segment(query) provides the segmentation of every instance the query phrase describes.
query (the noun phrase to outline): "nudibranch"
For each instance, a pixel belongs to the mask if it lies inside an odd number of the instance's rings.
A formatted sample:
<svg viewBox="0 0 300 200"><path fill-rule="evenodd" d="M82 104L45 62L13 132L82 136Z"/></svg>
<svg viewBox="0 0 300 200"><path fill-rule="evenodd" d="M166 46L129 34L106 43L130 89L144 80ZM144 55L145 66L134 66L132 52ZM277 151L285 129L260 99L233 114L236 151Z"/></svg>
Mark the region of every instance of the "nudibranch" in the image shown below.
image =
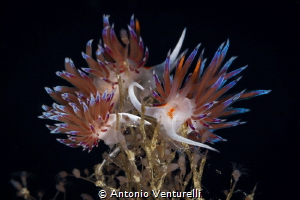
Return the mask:
<svg viewBox="0 0 300 200"><path fill-rule="evenodd" d="M96 54L97 62L92 57L92 40L88 41L86 48L86 53L82 53L83 58L87 61L89 68L83 68L82 70L90 74L93 81L99 91L102 92L106 90L110 91L118 87L118 77L120 77L122 82L122 90L127 97L126 92L130 83L137 82L154 87L154 83L151 78L154 70L162 74L165 63L158 64L152 67L146 67L145 65L148 59L149 54L148 47L144 48L144 44L140 35L140 26L138 20L134 20L134 15L132 15L128 28L128 32L123 29L120 32L121 41L118 40L114 29L114 25L111 26L109 22L109 15L103 15L103 21L104 27L102 34L103 41L100 40ZM170 57L171 66L175 67L178 57L185 35L185 30L184 30ZM116 89L114 100L118 101L119 97L119 91ZM125 108L125 112L131 108Z"/></svg>
<svg viewBox="0 0 300 200"><path fill-rule="evenodd" d="M65 58L65 71L55 73L60 77L71 83L75 87L58 86L53 89L45 88L47 92L58 104L54 103L53 106L42 106L45 111L39 118L48 119L64 122L53 126L47 125L52 133L63 133L68 135L68 139L58 139L58 141L72 147L76 147L80 146L90 151L93 147L98 145L98 140L103 140L107 145L111 145L119 143L124 143L124 137L118 128L119 123L134 124L139 124L140 117L127 113L123 113L115 114L115 108L120 100L120 96L118 86L118 77L120 77L122 82L124 95L127 94L126 90L131 82L138 81L143 82L147 85L154 85L151 78L153 70L163 71L164 63L151 67L144 67L149 55L148 49L144 47L140 34L140 28L139 23L132 15L128 31L122 29L120 35L122 43L117 39L114 29L114 25L110 26L108 16L104 14L103 19L104 28L102 32L103 43L100 41L96 55L96 61L92 57L92 40L88 41L85 54L82 51L82 56L88 64L88 68L77 69L70 58ZM185 29L170 57L172 63L176 63L179 52L182 45L185 34ZM123 112L129 110L134 107L124 108ZM145 121L146 126L151 123ZM122 110L117 111L122 112Z"/></svg>
<svg viewBox="0 0 300 200"><path fill-rule="evenodd" d="M124 145L123 148L126 148L126 144L124 136L120 131L119 123L134 124L139 124L140 117L127 113L119 113L118 115L112 112L114 105L112 101L115 91L108 92L107 90L100 94L96 87L88 76L80 70L76 69L72 61L68 57L65 60L65 65L66 71L61 72L57 72L57 75L72 83L75 87L73 88L62 86L54 87L54 90L47 87L45 88L47 92L54 100L60 104L54 103L52 107L44 105L41 107L46 111L38 118L49 119L62 122L54 125L55 126L46 125L51 131L51 133L60 133L67 134L68 138L66 139L56 139L60 142L68 146L73 147L83 146L83 150L87 149L90 151L94 146L98 146L98 141L103 140L107 145L111 146L119 143ZM150 124L149 122L145 121L146 126Z"/></svg>
<svg viewBox="0 0 300 200"><path fill-rule="evenodd" d="M191 74L187 74L192 62L196 55L200 45L198 45L186 60L184 54L180 59L175 70L174 77L170 76L170 58L167 56L163 77L160 81L154 70L153 77L156 85L156 89L152 89L152 95L159 103L152 106L145 106L145 115L156 118L163 127L163 132L172 139L181 142L213 150L215 149L202 143L209 142L213 142L225 140L219 136L213 134L212 132L217 129L234 126L245 123L238 121L226 122L223 118L232 114L244 113L248 109L236 109L228 107L236 101L252 97L269 93L271 90L259 90L246 92L244 91L234 94L226 96L222 96L225 92L235 85L239 81L241 77L239 77L224 86L226 81L240 73L246 66L230 72L226 71L236 57L233 57L221 67L229 46L229 41L221 45L218 49L209 65L203 74L206 59L203 60L203 51L201 53L194 70ZM129 87L129 96L132 103L137 110L141 112L141 104L135 95L134 88L137 87L144 91L144 87L134 81ZM188 132L190 136L186 138L178 134L179 129L184 122L190 127ZM190 140L193 138L197 141Z"/></svg>

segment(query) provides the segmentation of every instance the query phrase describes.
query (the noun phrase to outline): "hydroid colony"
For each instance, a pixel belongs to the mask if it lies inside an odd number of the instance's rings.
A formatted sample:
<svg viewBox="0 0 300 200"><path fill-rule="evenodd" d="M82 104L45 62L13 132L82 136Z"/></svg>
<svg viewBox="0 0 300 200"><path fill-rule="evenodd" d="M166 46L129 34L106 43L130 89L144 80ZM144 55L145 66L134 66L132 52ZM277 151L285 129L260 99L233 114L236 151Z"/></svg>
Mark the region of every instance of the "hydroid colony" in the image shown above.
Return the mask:
<svg viewBox="0 0 300 200"><path fill-rule="evenodd" d="M138 21L132 16L128 30L121 29L119 39L115 32L114 25L110 25L108 15L104 15L103 20L104 27L96 54L96 60L92 55L92 40L88 41L85 52L81 55L87 61L88 68L77 69L70 58L65 58L65 71L55 73L60 77L71 83L74 87L58 86L51 89L47 87L46 91L57 102L50 106L43 105L44 112L40 118L54 120L60 122L53 125L47 125L51 132L66 134L65 138L56 140L70 147L82 147L91 151L102 139L111 149L112 153L104 155L105 160L95 167L94 180L96 185L111 191L153 191L185 191L187 186L201 190L201 180L206 154L202 149L217 150L206 144L226 140L214 133L215 130L239 125L246 123L239 120L226 122L226 116L248 112L248 109L230 107L234 102L269 93L269 90L241 91L235 94L223 95L242 78L237 75L247 67L229 71L229 67L236 57L231 58L225 62L225 56L229 47L229 41L221 44L208 66L203 56L203 50L198 57L199 43L189 56L185 50L180 55L180 51L185 35L184 30L174 50L168 53L166 60L162 63L151 67L146 66L147 60L150 54L140 35L140 27ZM114 173L108 179L106 174L110 174L113 167ZM195 67L191 65L198 56Z"/></svg>

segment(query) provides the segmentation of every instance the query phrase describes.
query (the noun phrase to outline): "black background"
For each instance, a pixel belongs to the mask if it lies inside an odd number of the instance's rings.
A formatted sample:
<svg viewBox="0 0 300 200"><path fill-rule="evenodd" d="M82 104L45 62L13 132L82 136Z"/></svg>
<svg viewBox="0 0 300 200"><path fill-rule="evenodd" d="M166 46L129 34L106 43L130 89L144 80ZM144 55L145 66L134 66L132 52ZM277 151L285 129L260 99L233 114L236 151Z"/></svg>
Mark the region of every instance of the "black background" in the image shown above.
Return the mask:
<svg viewBox="0 0 300 200"><path fill-rule="evenodd" d="M108 14L117 31L126 27L133 12L139 20L144 44L149 47L150 55L147 67L164 61L169 49L175 46L183 29L187 26L187 32L183 47L191 50L200 42L205 49L205 57L210 59L220 44L230 38L230 46L227 58L238 55L238 59L232 64L231 69L236 69L247 64L250 66L242 73L243 77L232 91L263 89L272 89L271 94L236 103L235 107L251 108L251 112L233 117L248 122L244 125L216 132L229 141L214 145L221 153L211 153L205 179L211 192L221 192L222 187L229 186L232 162L243 164L249 173L238 184L237 188L249 192L258 181L257 199L286 199L300 196L297 190L299 183L299 102L299 55L300 1L292 1L284 3L264 2L257 3L249 1L242 3L225 2L219 3L194 1L176 3L172 1L168 3L149 1L122 1L118 2L87 0L80 3L69 1L36 3L31 1L23 2L13 1L9 3L1 3L1 90L1 146L1 195L0 199L14 199L14 189L9 185L10 173L24 170L32 173L32 188L46 188L47 196L54 196L55 174L62 170L71 172L73 168L92 170L93 166L102 160L101 154L106 148L103 143L90 153L82 152L80 148L73 149L58 143L44 125L53 123L36 118L42 113L41 104L51 105L52 101L43 88L67 84L54 73L64 69L64 57L71 57L77 67L86 67L85 61L81 56L81 51L85 51L85 44L90 39L94 39L93 48L101 36L103 14ZM69 185L69 199L79 199L78 194L85 192L97 194L97 188L71 178ZM222 175L214 175L215 169L222 170ZM87 185L90 190L80 185Z"/></svg>

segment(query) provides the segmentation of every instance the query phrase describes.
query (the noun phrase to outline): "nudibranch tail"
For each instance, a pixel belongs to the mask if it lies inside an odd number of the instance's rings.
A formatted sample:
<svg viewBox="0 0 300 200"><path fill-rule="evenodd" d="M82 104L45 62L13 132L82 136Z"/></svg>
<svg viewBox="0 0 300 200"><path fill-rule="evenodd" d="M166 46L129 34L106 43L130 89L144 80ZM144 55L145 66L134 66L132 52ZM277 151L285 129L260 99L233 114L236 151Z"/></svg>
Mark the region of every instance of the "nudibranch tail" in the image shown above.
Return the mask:
<svg viewBox="0 0 300 200"><path fill-rule="evenodd" d="M178 60L187 52L185 51L180 55L179 55L185 36L186 32L186 28L185 27L181 35L179 40L171 54L169 51L168 55L169 59L170 71L171 71L176 67ZM147 67L150 71L152 73L155 71L158 76L159 79L161 79L164 73L164 69L167 61L165 61L160 64L158 64L150 68Z"/></svg>

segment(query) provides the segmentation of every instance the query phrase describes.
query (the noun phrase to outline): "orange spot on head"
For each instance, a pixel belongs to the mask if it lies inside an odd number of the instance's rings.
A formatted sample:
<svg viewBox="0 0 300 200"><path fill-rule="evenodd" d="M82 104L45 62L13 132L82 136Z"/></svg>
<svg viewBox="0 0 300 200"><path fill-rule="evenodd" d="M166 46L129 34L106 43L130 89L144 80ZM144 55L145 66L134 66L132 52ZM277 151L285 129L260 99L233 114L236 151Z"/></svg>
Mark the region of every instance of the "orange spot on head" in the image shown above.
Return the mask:
<svg viewBox="0 0 300 200"><path fill-rule="evenodd" d="M167 115L172 119L173 119L173 113L175 110L176 109L172 108L168 111Z"/></svg>

